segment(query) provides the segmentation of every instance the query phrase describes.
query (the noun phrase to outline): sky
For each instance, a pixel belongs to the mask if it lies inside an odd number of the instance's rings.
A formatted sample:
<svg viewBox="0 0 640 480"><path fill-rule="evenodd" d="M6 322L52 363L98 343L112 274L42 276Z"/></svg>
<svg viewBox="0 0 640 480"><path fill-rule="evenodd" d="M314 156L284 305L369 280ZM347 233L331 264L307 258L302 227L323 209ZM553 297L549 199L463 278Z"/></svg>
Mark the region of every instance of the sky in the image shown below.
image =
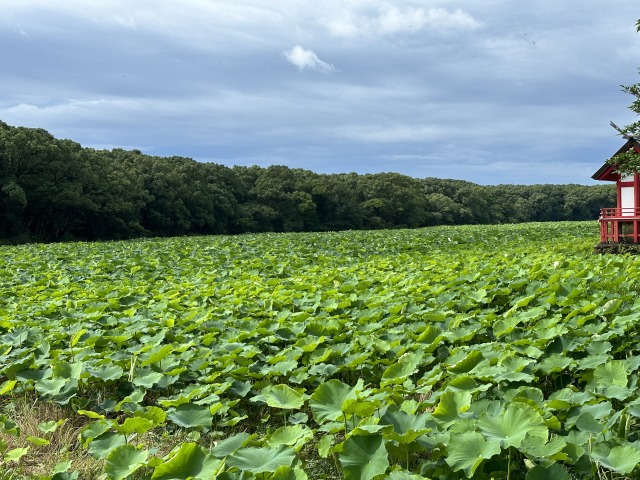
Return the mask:
<svg viewBox="0 0 640 480"><path fill-rule="evenodd" d="M325 173L359 173L396 172L416 178L433 177L466 180L480 184L594 183L590 177L624 142L608 122L623 126L638 119L628 107L633 99L619 87L639 82L640 36L635 27L640 11L631 0L481 0L160 0L0 0L0 120L10 125L43 128L56 137L72 139L85 147L137 149L148 155L180 156L227 165L283 165Z"/></svg>

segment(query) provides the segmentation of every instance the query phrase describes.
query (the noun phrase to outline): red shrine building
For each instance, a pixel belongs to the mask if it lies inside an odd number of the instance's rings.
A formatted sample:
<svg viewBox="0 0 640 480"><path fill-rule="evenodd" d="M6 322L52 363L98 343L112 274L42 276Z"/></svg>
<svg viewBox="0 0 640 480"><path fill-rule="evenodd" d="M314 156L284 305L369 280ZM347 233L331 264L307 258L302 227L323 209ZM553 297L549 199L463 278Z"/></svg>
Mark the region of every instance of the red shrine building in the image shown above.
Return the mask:
<svg viewBox="0 0 640 480"><path fill-rule="evenodd" d="M606 163L591 177L596 180L616 182L617 192L617 207L602 208L599 219L600 225L600 236L601 244L640 243L640 175L636 172L628 174L623 174L616 172L617 165ZM613 155L615 156L631 149L640 154L640 142L632 137Z"/></svg>

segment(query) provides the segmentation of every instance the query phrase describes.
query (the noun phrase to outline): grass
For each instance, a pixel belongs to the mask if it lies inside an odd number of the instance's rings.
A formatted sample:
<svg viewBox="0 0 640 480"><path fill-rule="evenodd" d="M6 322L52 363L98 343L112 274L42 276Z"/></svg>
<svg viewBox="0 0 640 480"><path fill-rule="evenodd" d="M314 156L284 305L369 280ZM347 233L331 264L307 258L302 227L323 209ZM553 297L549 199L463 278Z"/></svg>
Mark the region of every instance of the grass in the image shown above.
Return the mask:
<svg viewBox="0 0 640 480"><path fill-rule="evenodd" d="M71 460L72 468L80 473L80 478L93 479L97 478L102 468L101 462L97 461L89 456L81 447L79 439L79 433L85 425L87 420L77 415L69 408L50 403L42 402L37 399L25 396L15 397L8 403L3 406L3 410L19 427L19 436L1 433L0 438L8 451L29 444L27 453L17 461L0 466L0 480L6 478L11 479L47 477L57 465ZM38 427L46 422L55 422L57 426L54 432L44 432ZM45 439L49 444L38 445L36 439Z"/></svg>
<svg viewBox="0 0 640 480"><path fill-rule="evenodd" d="M106 478L103 472L104 460L93 458L82 444L80 435L84 427L90 423L91 419L77 414L71 407L43 401L33 394L12 396L0 406L0 410L13 422L17 425L19 430L17 435L0 431L0 451L4 446L4 453L28 445L28 451L16 461L4 462L0 461L0 480L41 480L50 479L53 472L63 470L66 462L68 472L78 471L77 480L93 480ZM189 432L181 428L166 427L162 429L158 428L139 436L129 437L129 443L156 450L158 458L166 456L175 448L185 442L196 442L211 449L222 439L219 432L211 432L204 435L194 431ZM343 477L334 457L323 458L319 456L317 441L311 441L304 446L300 454L310 478L319 479L336 480ZM244 424L241 429L259 433L266 428L278 428L273 425L265 425L260 419L262 415L256 415L256 423L252 425ZM53 422L58 425L54 432L43 432L40 427ZM48 440L47 445L39 445L29 441L28 438ZM239 431L226 432L231 436L241 432ZM140 475L146 472L141 468Z"/></svg>

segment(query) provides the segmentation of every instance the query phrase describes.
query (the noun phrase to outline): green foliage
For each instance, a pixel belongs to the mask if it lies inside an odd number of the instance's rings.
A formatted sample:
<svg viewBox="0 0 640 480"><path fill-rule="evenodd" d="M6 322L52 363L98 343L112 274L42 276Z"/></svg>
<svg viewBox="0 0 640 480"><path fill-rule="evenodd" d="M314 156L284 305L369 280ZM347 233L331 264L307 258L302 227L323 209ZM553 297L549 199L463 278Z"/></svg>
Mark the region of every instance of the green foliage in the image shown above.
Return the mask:
<svg viewBox="0 0 640 480"><path fill-rule="evenodd" d="M151 480L214 480L223 468L223 462L215 458L204 449L193 443L183 443L178 450L171 454L169 459L155 467Z"/></svg>
<svg viewBox="0 0 640 480"><path fill-rule="evenodd" d="M146 463L148 455L148 451L138 449L134 446L130 445L121 445L111 450L106 458L105 465L105 472L110 480L122 480L127 478Z"/></svg>
<svg viewBox="0 0 640 480"><path fill-rule="evenodd" d="M370 480L379 475L383 475L386 471L389 465L388 456L383 437L379 435L355 435L347 439L343 446L342 451L339 457L343 468L345 480Z"/></svg>
<svg viewBox="0 0 640 480"><path fill-rule="evenodd" d="M426 229L327 233L245 235L0 247L0 259L12 268L0 269L0 469L19 471L26 478L77 478L76 456L55 471L31 473L39 457L70 454L74 447L93 457L105 479L303 479L320 475L357 479L570 478L638 477L640 429L639 353L640 257L592 255L598 232L596 221L495 226L435 227ZM60 405L69 416L66 422L81 425L78 445L62 452L53 437L66 421L43 417L29 430L15 413L16 399Z"/></svg>
<svg viewBox="0 0 640 480"><path fill-rule="evenodd" d="M607 163L615 166L616 170L622 174L627 174L640 171L640 155L632 147L627 150L617 154L608 159Z"/></svg>
<svg viewBox="0 0 640 480"><path fill-rule="evenodd" d="M395 173L323 175L283 166L231 168L181 157L159 157L146 155L138 150L93 150L68 140L58 140L44 130L10 126L0 122L0 240L17 244L28 241L103 240L156 236L170 236L259 232L329 231L361 229L410 228L448 224L484 224L535 221L582 220L597 218L600 208L615 205L615 188L610 185L591 186L569 185L514 185L482 186L458 180L416 179ZM140 386L153 385L153 377L138 380Z"/></svg>
<svg viewBox="0 0 640 480"><path fill-rule="evenodd" d="M454 471L463 470L468 478L471 478L479 466L486 460L501 452L500 443L491 439L487 440L483 435L477 432L469 431L454 436L450 441L446 461Z"/></svg>
<svg viewBox="0 0 640 480"><path fill-rule="evenodd" d="M263 447L259 448L253 447L246 447L238 449L235 453L227 457L227 464L232 467L244 472L249 472L255 475L262 473L272 473L282 466L289 467L293 464L295 457L295 451L284 445L277 447Z"/></svg>

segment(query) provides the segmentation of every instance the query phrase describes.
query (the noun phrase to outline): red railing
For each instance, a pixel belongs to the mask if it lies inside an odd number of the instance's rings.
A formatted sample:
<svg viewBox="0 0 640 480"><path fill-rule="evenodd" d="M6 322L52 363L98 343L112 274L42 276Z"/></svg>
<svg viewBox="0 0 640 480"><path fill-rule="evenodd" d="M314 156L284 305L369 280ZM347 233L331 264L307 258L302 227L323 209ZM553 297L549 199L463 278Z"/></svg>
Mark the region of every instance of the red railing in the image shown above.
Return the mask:
<svg viewBox="0 0 640 480"><path fill-rule="evenodd" d="M607 218L627 218L640 217L640 208L632 208L634 207L626 208L616 207L614 208L602 208L600 214L600 219Z"/></svg>
<svg viewBox="0 0 640 480"><path fill-rule="evenodd" d="M600 233L601 243L640 243L640 208L623 208L618 207L614 208L602 208L599 219L600 225Z"/></svg>

